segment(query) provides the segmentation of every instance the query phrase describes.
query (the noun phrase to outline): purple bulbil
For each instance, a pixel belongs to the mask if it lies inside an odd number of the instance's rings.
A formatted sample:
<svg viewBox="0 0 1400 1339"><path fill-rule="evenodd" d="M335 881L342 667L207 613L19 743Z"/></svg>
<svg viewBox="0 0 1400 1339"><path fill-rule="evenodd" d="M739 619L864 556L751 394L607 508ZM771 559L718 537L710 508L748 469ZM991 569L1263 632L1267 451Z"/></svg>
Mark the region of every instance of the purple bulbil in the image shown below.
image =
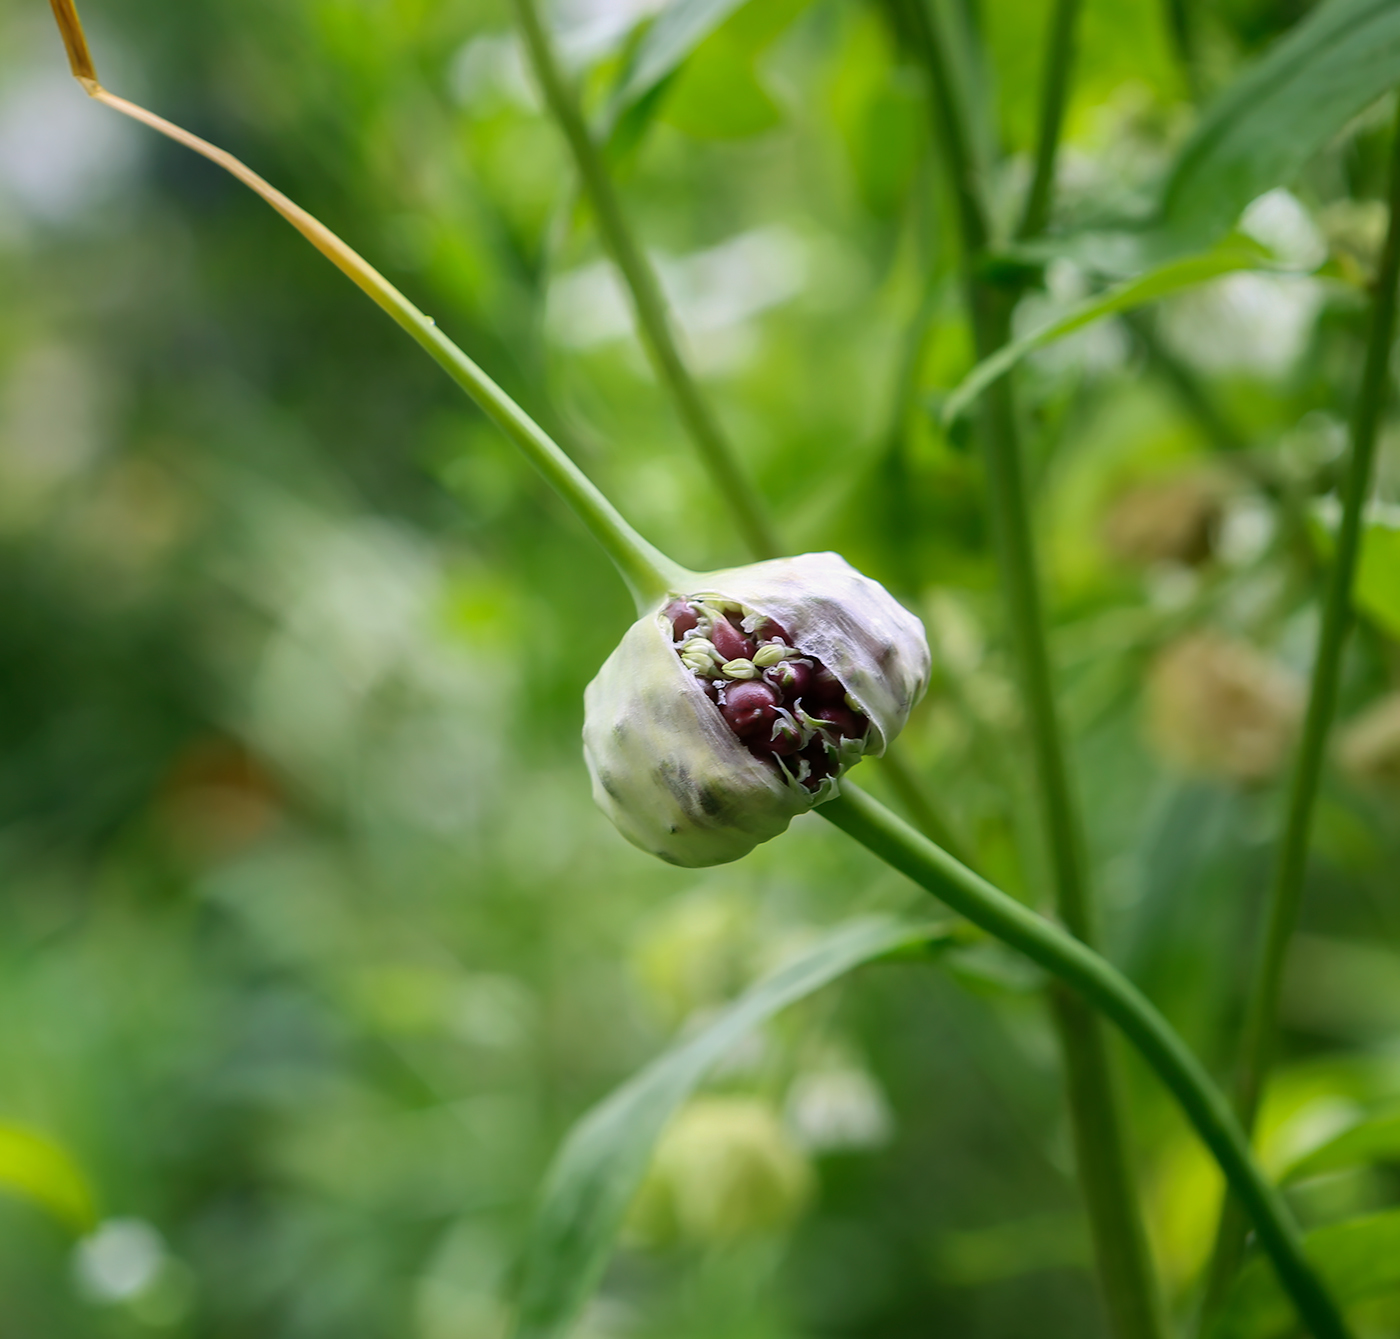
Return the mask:
<svg viewBox="0 0 1400 1339"><path fill-rule="evenodd" d="M754 634L744 633L742 617L683 599L675 599L664 609L678 654L683 654L690 639L707 637L717 661L703 653L689 661L706 667L691 670L732 731L755 757L766 760L812 791L841 768L838 740L863 740L870 727L869 719L847 703L845 686L818 658L802 651L784 627L774 620L754 614L748 618ZM760 677L728 677L722 666L731 665L730 674L759 675L752 662L768 648L779 648L784 658L768 665L776 650L768 649ZM749 666L732 666L735 661L750 662Z"/></svg>

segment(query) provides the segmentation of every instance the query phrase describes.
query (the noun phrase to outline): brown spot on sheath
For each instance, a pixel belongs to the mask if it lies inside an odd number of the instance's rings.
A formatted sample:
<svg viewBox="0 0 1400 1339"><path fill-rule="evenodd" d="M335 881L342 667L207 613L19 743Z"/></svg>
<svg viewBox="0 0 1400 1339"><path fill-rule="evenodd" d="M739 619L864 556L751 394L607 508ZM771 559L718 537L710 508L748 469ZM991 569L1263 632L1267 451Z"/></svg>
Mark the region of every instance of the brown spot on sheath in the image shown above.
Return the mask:
<svg viewBox="0 0 1400 1339"><path fill-rule="evenodd" d="M606 794L616 801L622 802L622 793L618 787L611 773L599 773L599 782Z"/></svg>

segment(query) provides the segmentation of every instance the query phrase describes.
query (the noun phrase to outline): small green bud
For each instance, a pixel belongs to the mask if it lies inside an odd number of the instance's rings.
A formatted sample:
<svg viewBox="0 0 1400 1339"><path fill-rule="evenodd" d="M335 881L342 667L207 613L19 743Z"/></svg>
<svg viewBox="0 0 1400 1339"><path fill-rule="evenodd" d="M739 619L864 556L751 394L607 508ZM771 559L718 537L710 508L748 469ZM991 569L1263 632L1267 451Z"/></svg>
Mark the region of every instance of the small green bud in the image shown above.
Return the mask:
<svg viewBox="0 0 1400 1339"><path fill-rule="evenodd" d="M753 663L761 669L771 668L786 659L800 654L793 648L787 647L777 643L768 643L759 648L753 658Z"/></svg>
<svg viewBox="0 0 1400 1339"><path fill-rule="evenodd" d="M760 672L754 662L744 658L740 658L723 663L721 669L726 678L734 680L751 680L757 678Z"/></svg>
<svg viewBox="0 0 1400 1339"><path fill-rule="evenodd" d="M815 1181L811 1165L787 1132L774 1109L757 1098L734 1096L703 1096L694 1099L678 1113L658 1144L648 1173L629 1217L632 1233L644 1242L661 1245L678 1241L701 1245L715 1245L773 1233L789 1226L810 1200Z"/></svg>

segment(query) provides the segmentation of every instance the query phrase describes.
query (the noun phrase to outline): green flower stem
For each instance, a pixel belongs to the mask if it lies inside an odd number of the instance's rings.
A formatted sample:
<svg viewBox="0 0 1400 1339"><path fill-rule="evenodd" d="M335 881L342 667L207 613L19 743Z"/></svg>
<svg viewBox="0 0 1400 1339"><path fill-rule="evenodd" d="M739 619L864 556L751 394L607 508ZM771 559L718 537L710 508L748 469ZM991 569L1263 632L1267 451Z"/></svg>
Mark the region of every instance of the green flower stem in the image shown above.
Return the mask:
<svg viewBox="0 0 1400 1339"><path fill-rule="evenodd" d="M568 143L607 250L621 272L631 296L639 328L660 379L667 388L708 472L733 510L737 528L756 557L774 557L782 550L760 499L679 352L670 316L652 267L633 237L611 176L581 112L576 96L567 84L534 0L514 0L516 13L536 77L550 109Z"/></svg>
<svg viewBox="0 0 1400 1339"><path fill-rule="evenodd" d="M396 288L330 230L233 156L137 105L108 92L100 85L73 0L50 0L75 75L91 97L161 133L218 164L265 200L410 334L525 455L575 513L613 561L643 613L668 591L683 588L689 574L640 536L561 448L474 362Z"/></svg>
<svg viewBox="0 0 1400 1339"><path fill-rule="evenodd" d="M855 786L843 782L841 796L819 807L818 813L963 916L1036 962L1114 1022L1170 1091L1220 1167L1247 1214L1300 1318L1317 1339L1348 1339L1347 1326L1304 1253L1299 1232L1283 1197L1254 1162L1247 1139L1224 1097L1164 1018L1130 981L1078 939L1010 897L949 856Z"/></svg>
<svg viewBox="0 0 1400 1339"><path fill-rule="evenodd" d="M1192 12L1192 0L1164 0L1168 27L1170 31L1175 52L1186 82L1188 91L1193 101L1200 102L1203 93L1196 29L1196 17Z"/></svg>
<svg viewBox="0 0 1400 1339"><path fill-rule="evenodd" d="M1390 356L1395 336L1398 285L1400 281L1400 118L1398 114L1391 147L1388 228L1376 286L1365 361L1351 428L1351 453L1342 490L1342 519L1326 592L1305 720L1289 786L1285 823L1268 899L1264 937L1247 1000L1236 1079L1235 1106L1243 1126L1252 1131L1273 1054L1282 975L1303 892L1312 821L1331 723L1334 715L1344 647L1351 624L1351 592L1360 552L1364 508L1370 489L1379 428L1388 397ZM1227 1204L1220 1222L1204 1308L1210 1315L1220 1302L1243 1257L1243 1232L1238 1213Z"/></svg>
<svg viewBox="0 0 1400 1339"><path fill-rule="evenodd" d="M991 386L980 405L980 425L995 536L1011 636L1019 664L1058 914L1073 935L1091 946L1099 938L1096 913L1084 867L1080 821L1071 785L1055 696L1010 377ZM1112 1331L1122 1339L1162 1339L1165 1333L1161 1304L1140 1208L1119 1080L1101 1025L1079 998L1053 991L1052 1010L1064 1059L1078 1171L1093 1236L1099 1277ZM1007 341L1016 292L986 282L982 262L992 237L962 110L955 96L942 36L924 0L904 0L903 20L927 74L934 134L946 163L960 227L968 307L978 359L989 357ZM1056 9L1038 145L1036 180L1022 227L1037 229L1048 215L1056 154L1066 98L1076 4L1062 0Z"/></svg>
<svg viewBox="0 0 1400 1339"><path fill-rule="evenodd" d="M1033 174L1017 236L1022 240L1034 237L1043 231L1049 220L1053 196L1058 148L1071 84L1076 32L1081 0L1056 0L1049 31Z"/></svg>

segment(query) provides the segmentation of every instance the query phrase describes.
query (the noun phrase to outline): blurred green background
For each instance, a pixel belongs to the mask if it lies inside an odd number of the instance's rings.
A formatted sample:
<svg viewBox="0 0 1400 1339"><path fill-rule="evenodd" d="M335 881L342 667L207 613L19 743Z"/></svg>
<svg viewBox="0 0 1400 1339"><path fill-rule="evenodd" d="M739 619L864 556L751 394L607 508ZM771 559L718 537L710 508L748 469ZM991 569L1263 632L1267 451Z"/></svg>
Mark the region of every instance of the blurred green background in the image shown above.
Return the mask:
<svg viewBox="0 0 1400 1339"><path fill-rule="evenodd" d="M403 335L263 205L212 166L83 99L40 0L0 2L0 1336L498 1337L532 1197L561 1135L593 1100L824 926L869 909L932 914L921 895L813 816L734 867L678 872L628 847L593 807L578 744L582 689L633 616L609 565L523 462ZM1292 188L1255 203L1246 224L1312 274L1230 276L1131 319L1101 324L1032 358L1020 381L1064 693L1113 953L1219 1073L1228 1059L1314 631L1319 541L1359 365L1367 283L1382 234L1383 105L1355 121ZM1040 860L974 453L927 413L971 362L946 211L919 81L877 3L773 0L740 8L696 51L617 162L627 205L663 276L698 371L795 551L836 547L925 617L937 678L901 745L981 870L1038 902ZM970 1336L1076 1339L1101 1333L1051 1037L1034 972L978 944L931 965L880 966L794 1010L732 1057L670 1135L623 1249L580 1333L589 1339ZM364 252L550 428L645 534L697 569L742 560L736 533L650 374L554 128L542 115L503 5L479 0L88 0L83 15L106 83L239 155ZM1378 510L1285 1012L1285 1055L1265 1116L1265 1160L1277 1169L1400 1090L1400 528ZM1057 215L1063 230L1145 204L1195 115L1162 3L1088 0ZM1151 1079L1130 1069L1144 1187L1163 1276L1185 1307L1213 1229L1218 1179ZM1026 185L1046 7L1042 0L967 0L990 56L963 74L982 91L993 197L1009 220ZM596 101L656 0L567 0L553 11L560 42ZM1228 0L1198 33L1204 83L1222 84L1304 12L1297 0ZM1308 1224L1394 1203L1400 1180L1384 1162L1300 1183L1293 1200ZM1062 256L1021 303L1025 329L1090 291L1087 271ZM1383 438L1380 498L1400 506L1400 437ZM711 1175L729 1176L734 1195L706 1207ZM1372 1332L1400 1333L1383 1303Z"/></svg>

